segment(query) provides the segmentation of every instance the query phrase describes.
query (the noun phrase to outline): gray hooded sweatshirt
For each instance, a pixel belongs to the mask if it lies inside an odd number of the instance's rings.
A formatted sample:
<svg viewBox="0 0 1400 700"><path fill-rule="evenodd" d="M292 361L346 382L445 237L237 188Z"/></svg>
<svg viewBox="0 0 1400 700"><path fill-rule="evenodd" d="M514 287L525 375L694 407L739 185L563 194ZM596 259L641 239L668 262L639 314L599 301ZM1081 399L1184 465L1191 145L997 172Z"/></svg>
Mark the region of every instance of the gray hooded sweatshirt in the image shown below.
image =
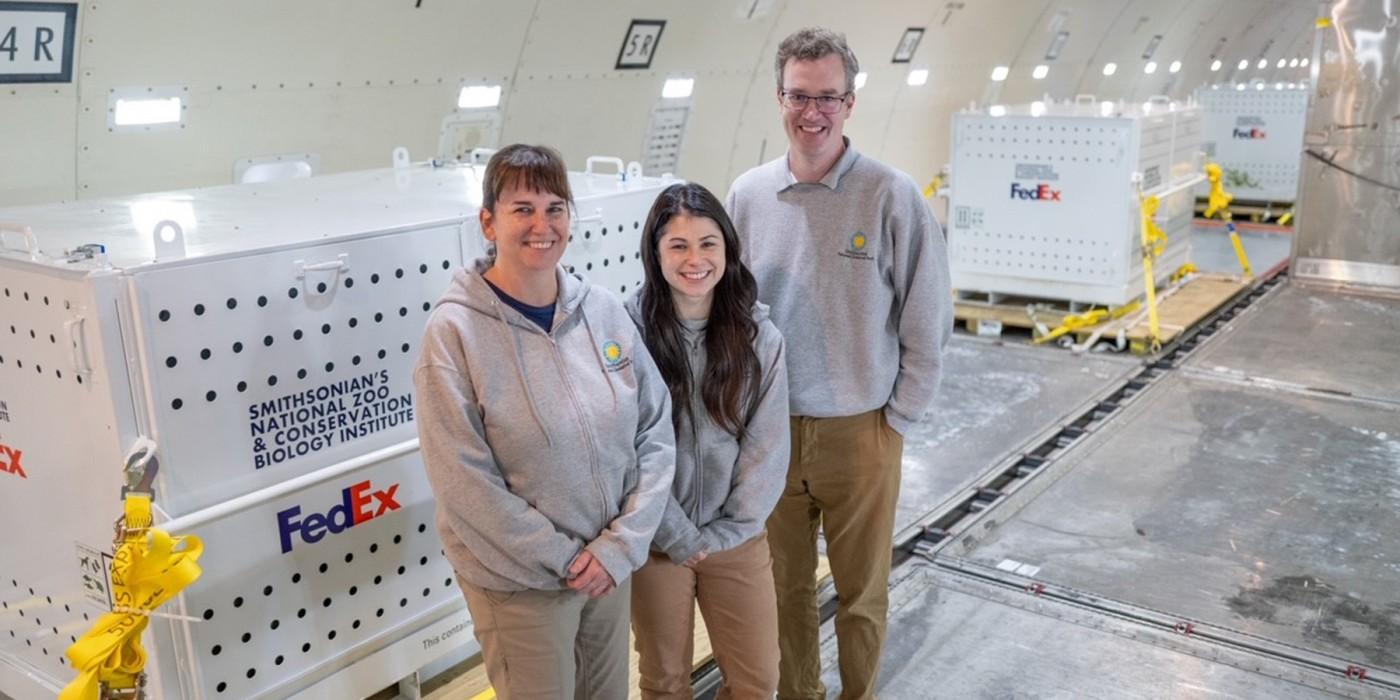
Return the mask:
<svg viewBox="0 0 1400 700"><path fill-rule="evenodd" d="M717 552L730 549L760 534L785 485L790 451L787 375L783 338L769 318L768 306L756 303L753 315L759 330L753 345L760 364L758 407L748 419L742 443L712 420L699 393L706 367L705 322L682 321L692 389L688 410L682 415L676 440L676 470L670 498L652 547L681 564L700 551ZM639 329L644 327L639 290L627 299L627 309Z"/></svg>
<svg viewBox="0 0 1400 700"><path fill-rule="evenodd" d="M565 589L568 567L586 547L619 585L643 563L666 505L674 468L674 439L667 388L619 298L557 267L559 290L552 330L547 332L499 299L481 276L492 262L484 258L459 271L427 322L421 356L414 375L420 410L417 423L425 469L437 501L437 523L447 556L457 573L471 585L498 591Z"/></svg>

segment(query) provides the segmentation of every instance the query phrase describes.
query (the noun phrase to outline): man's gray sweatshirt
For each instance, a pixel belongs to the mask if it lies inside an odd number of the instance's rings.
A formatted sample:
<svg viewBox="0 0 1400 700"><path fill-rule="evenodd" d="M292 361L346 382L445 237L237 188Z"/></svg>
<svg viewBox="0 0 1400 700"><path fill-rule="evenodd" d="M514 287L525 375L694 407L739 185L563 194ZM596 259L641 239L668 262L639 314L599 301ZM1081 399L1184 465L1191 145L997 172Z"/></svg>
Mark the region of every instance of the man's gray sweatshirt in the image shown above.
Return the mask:
<svg viewBox="0 0 1400 700"><path fill-rule="evenodd" d="M954 325L945 237L913 180L905 174L859 153L847 142L844 155L819 183L797 183L784 156L743 173L731 187L726 206L744 243L743 257L757 279L760 299L772 308L772 319L786 340L791 414L814 417L849 416L883 407L889 425L902 434L922 418L933 398L941 376L941 355Z"/></svg>
<svg viewBox="0 0 1400 700"><path fill-rule="evenodd" d="M706 322L681 321L692 390L676 436L676 472L668 505L652 547L667 554L674 563L682 563L701 550L716 552L731 549L760 534L784 487L790 451L788 400L783 338L769 319L768 306L756 303L753 317L759 329L753 345L760 364L757 407L747 420L745 437L742 442L715 423L704 406L700 392L706 368ZM639 289L625 303L638 329L645 329Z"/></svg>
<svg viewBox="0 0 1400 700"><path fill-rule="evenodd" d="M491 265L488 258L456 272L451 285L429 317L415 379L419 410L417 422L423 460L437 503L437 524L449 560L458 574L470 584L489 590L564 589L569 565L586 548L619 584L644 562L669 496L675 456L668 390L619 298L557 267L559 290L553 328L548 333L500 300L480 275Z"/></svg>

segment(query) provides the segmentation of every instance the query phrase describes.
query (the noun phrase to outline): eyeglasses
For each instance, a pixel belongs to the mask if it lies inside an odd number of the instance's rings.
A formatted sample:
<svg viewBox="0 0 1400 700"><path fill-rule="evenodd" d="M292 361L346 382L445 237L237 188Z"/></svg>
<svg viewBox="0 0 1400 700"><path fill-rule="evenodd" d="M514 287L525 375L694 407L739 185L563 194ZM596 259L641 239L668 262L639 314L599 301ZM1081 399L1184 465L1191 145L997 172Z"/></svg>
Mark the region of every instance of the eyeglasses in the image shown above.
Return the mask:
<svg viewBox="0 0 1400 700"><path fill-rule="evenodd" d="M809 104L815 104L819 112L825 114L833 114L839 111L853 94L847 93L839 95L830 95L814 96L784 90L780 92L783 106L788 110L800 112L805 110Z"/></svg>

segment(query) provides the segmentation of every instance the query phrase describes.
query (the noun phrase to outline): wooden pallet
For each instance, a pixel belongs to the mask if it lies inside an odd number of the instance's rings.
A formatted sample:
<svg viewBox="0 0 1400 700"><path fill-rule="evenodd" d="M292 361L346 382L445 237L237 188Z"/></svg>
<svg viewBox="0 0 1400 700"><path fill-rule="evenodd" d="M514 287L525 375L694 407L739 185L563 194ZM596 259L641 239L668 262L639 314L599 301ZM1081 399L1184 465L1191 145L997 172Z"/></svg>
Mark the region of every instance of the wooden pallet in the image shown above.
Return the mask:
<svg viewBox="0 0 1400 700"><path fill-rule="evenodd" d="M495 697L487 677L482 657L478 654L455 666L423 684L423 700L484 700ZM697 606L694 616L696 621L693 664L697 669L711 660L713 655L709 638L703 619ZM637 684L639 679L638 663L639 659L634 643L629 642L629 676L631 684L629 698L636 700L641 697ZM817 575L819 581L825 581L829 576L830 570L826 557L822 555L819 559Z"/></svg>
<svg viewBox="0 0 1400 700"><path fill-rule="evenodd" d="M1039 324L1050 330L1060 325L1065 316L1087 310L1087 305L1051 300L960 292L955 303L955 317L973 334L996 335L995 328L1002 327L1028 329L1034 335ZM1214 273L1194 275L1178 285L1159 290L1158 309L1161 344L1167 344L1210 314L1247 286L1248 282L1238 277ZM1104 341L1114 341L1122 330L1128 349L1137 354L1149 354L1153 351L1145 309L1114 320L1071 332L1075 343L1083 344L1096 334Z"/></svg>

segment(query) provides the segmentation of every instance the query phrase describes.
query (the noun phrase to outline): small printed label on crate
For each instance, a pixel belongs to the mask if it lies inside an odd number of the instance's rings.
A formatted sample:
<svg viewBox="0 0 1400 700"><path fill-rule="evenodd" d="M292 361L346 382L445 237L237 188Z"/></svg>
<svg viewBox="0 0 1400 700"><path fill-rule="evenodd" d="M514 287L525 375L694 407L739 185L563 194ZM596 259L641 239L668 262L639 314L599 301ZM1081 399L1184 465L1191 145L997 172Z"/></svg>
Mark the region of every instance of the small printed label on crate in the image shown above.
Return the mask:
<svg viewBox="0 0 1400 700"><path fill-rule="evenodd" d="M1000 337L1004 326L1000 320L988 319L981 319L976 324L976 335L984 337Z"/></svg>
<svg viewBox="0 0 1400 700"><path fill-rule="evenodd" d="M395 393L390 387L389 370L381 370L253 404L249 408L250 434L254 468L259 469L305 456L340 443L346 443L414 420L412 392Z"/></svg>
<svg viewBox="0 0 1400 700"><path fill-rule="evenodd" d="M4 422L6 423L11 422L10 411L8 404L4 399L0 399L0 422Z"/></svg>
<svg viewBox="0 0 1400 700"><path fill-rule="evenodd" d="M1155 165L1147 168L1143 173L1143 188L1149 190L1157 187L1162 184L1162 180L1159 166Z"/></svg>
<svg viewBox="0 0 1400 700"><path fill-rule="evenodd" d="M1042 180L1057 181L1059 177L1057 172L1053 166L1049 164L1017 163L1015 166L1015 179L1026 180Z"/></svg>
<svg viewBox="0 0 1400 700"><path fill-rule="evenodd" d="M981 227L983 223L983 210L979 208L975 208L966 206L958 206L954 208L953 220L955 228L965 229L968 228Z"/></svg>
<svg viewBox="0 0 1400 700"><path fill-rule="evenodd" d="M112 607L110 570L113 557L110 554L79 542L75 542L81 586L85 597L95 603L108 608Z"/></svg>

